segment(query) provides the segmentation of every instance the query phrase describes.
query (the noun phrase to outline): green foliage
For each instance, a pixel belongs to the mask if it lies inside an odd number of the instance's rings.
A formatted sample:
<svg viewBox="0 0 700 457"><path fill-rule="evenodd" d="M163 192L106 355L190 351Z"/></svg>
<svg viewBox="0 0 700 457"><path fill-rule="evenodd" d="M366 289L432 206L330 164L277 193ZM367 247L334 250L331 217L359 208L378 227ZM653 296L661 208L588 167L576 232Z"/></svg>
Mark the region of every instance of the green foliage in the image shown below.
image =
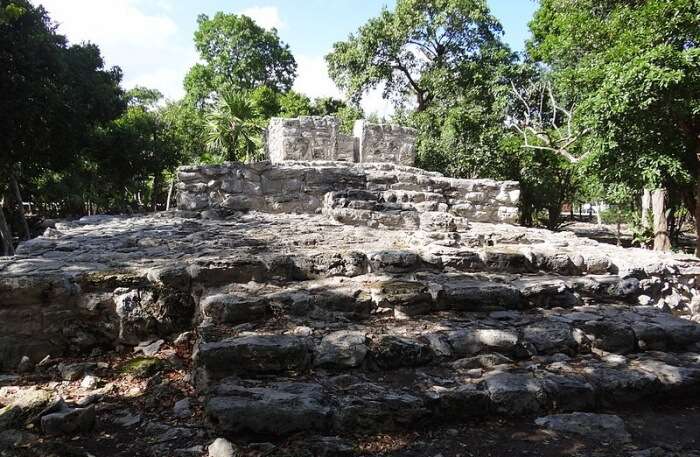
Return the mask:
<svg viewBox="0 0 700 457"><path fill-rule="evenodd" d="M504 156L497 148L504 136L504 109L506 101L506 76L510 73L513 56L500 39L501 27L482 0L399 0L393 11L383 10L379 16L370 20L345 41L334 44L333 50L326 58L331 76L340 87L346 90L355 101L366 91L375 87L383 87L385 97L393 100L400 111L394 119L418 129L418 166L456 176L476 176L503 177L507 174L497 162Z"/></svg>
<svg viewBox="0 0 700 457"><path fill-rule="evenodd" d="M352 133L355 121L365 118L363 110L359 107L352 105L346 105L339 108L334 114L339 119L340 123L340 129L342 133L348 134Z"/></svg>
<svg viewBox="0 0 700 457"><path fill-rule="evenodd" d="M207 114L206 133L206 143L209 151L229 161L242 161L249 162L261 158L262 152L262 132L264 127L257 115L256 111L247 94L233 89L226 89L220 94L216 106Z"/></svg>
<svg viewBox="0 0 700 457"><path fill-rule="evenodd" d="M647 0L639 2L590 0L567 1L544 0L530 25L534 37L528 48L531 55L551 67L558 90L579 101L580 123L592 129L593 133L584 146L595 153L589 168L605 186L625 185L632 189L651 188L662 186L689 191L698 169L697 154L700 150L700 48L700 23L697 0Z"/></svg>
<svg viewBox="0 0 700 457"><path fill-rule="evenodd" d="M280 112L280 116L290 118L301 116L307 116L312 114L311 100L306 96L294 91L289 91L279 96Z"/></svg>
<svg viewBox="0 0 700 457"><path fill-rule="evenodd" d="M280 97L278 93L268 87L263 85L256 88L248 94L248 98L254 109L258 117L262 119L268 119L275 116L278 116L281 110Z"/></svg>
<svg viewBox="0 0 700 457"><path fill-rule="evenodd" d="M326 56L331 77L356 100L362 93L383 83L385 96L394 100L399 104L404 104L407 96L414 96L418 111L425 109L435 100L446 96L457 86L468 84L486 61L505 50L498 37L501 32L501 26L491 14L483 0L399 0L393 12L385 9L377 17L371 19L346 41L335 43L332 52Z"/></svg>
<svg viewBox="0 0 700 457"><path fill-rule="evenodd" d="M121 72L117 67L106 70L98 47L92 44L68 45L64 36L56 33L54 25L42 7L35 7L26 0L3 0L0 4L2 15L0 22L0 91L2 98L0 121L3 126L3 133L0 137L0 189L11 172L16 176L25 197L34 202L51 201L52 206L63 206L84 188L83 180L75 178L91 168L87 166L86 152L94 142L96 130L120 116L126 105L120 88ZM62 193L47 195L40 193L53 183L58 184L51 189L62 189Z"/></svg>
<svg viewBox="0 0 700 457"><path fill-rule="evenodd" d="M283 92L290 89L296 76L297 64L288 46L280 41L276 30L265 30L248 17L244 15L226 14L219 12L212 18L201 14L198 19L198 29L195 33L195 44L203 62L192 67L184 80L189 100L201 105L208 102L213 94L228 87L238 90L250 91L264 85L277 92Z"/></svg>
<svg viewBox="0 0 700 457"><path fill-rule="evenodd" d="M141 86L137 86L127 91L125 95L128 105L132 107L141 107L147 110L154 109L163 98L163 94L158 89L152 89Z"/></svg>

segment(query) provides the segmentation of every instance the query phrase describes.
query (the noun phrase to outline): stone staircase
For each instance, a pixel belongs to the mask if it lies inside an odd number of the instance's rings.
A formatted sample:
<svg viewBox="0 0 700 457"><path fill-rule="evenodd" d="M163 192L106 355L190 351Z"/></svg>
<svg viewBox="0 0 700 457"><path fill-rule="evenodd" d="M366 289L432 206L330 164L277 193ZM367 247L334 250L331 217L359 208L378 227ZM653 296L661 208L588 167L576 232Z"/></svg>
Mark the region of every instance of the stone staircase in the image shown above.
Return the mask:
<svg viewBox="0 0 700 457"><path fill-rule="evenodd" d="M655 307L639 305L639 296L649 292L648 279L610 273L621 269L612 259L591 258L588 263L523 253L529 243L489 246L478 230L473 234L460 233L460 251L448 262L436 262L412 250L353 252L356 268L326 269L322 274L278 275L266 281L229 284L207 290L200 300L201 320L194 358L194 381L206 397L206 416L219 433L247 433L275 437L301 432L317 435L367 434L414 429L425 423L457 422L473 417L493 415L511 416L573 411L594 411L647 398L683 395L700 391L700 325ZM370 202L375 197L350 193L340 195L333 201L361 197ZM467 249L470 237L487 246Z"/></svg>

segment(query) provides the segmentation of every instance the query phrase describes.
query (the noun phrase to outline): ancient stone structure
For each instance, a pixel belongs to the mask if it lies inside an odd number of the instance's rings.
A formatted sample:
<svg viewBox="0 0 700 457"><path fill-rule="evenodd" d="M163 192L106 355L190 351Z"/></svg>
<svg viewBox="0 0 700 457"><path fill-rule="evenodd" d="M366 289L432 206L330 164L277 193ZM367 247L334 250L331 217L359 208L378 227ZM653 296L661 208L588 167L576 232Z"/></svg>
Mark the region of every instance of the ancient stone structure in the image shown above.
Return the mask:
<svg viewBox="0 0 700 457"><path fill-rule="evenodd" d="M307 446L333 448L314 455L354 455L345 437L414 429L425 424L454 424L479 416L551 415L540 420L542 427L576 432L599 425L608 436L627 436L617 419L586 413L648 398L661 399L700 393L700 262L696 257L622 248L575 236L513 225L518 196L518 183L454 179L393 163L283 162L181 168L179 172L179 211L131 217L95 216L57 224L42 236L19 245L17 257L0 259L0 372L30 367L46 357L77 356L120 348L158 351L161 345L189 345L190 363L180 363L196 391L186 406L205 413L208 428L223 435L253 433L256 440L293 434ZM53 430L63 430L59 418L80 413L99 424L106 409L85 407L58 410ZM57 369L65 384L89 382L69 366ZM169 381L157 374L143 383L145 395ZM0 432L10 410L15 414L17 401L0 410ZM182 425L173 433L183 436L192 430ZM152 455L181 455L160 448ZM146 430L162 430L150 423Z"/></svg>
<svg viewBox="0 0 700 457"><path fill-rule="evenodd" d="M376 162L395 163L410 166L414 166L416 153L415 149L416 133L414 129L388 124L375 124L362 120L357 120L354 126L353 133L357 141L357 161L363 163Z"/></svg>
<svg viewBox="0 0 700 457"><path fill-rule="evenodd" d="M409 166L414 166L416 154L415 149L416 133L414 129L388 124L375 124L362 120L356 121L352 136L340 133L340 121L335 117L302 116L298 118L289 119L283 118L274 118L270 121L266 134L266 154L273 163L288 161L317 161L376 162L391 163Z"/></svg>
<svg viewBox="0 0 700 457"><path fill-rule="evenodd" d="M427 211L441 211L476 222L517 223L519 188L518 183L510 181L474 180L447 178L438 173L427 172L419 169L386 163L302 162L289 161L275 164L264 162L247 165L236 163L229 163L217 166L200 166L182 167L178 175L178 209L193 211L211 210L222 213L251 210L281 213L313 213L321 209L333 218L364 220L385 216L396 221L397 226L410 226L409 220L418 221L420 213Z"/></svg>
<svg viewBox="0 0 700 457"><path fill-rule="evenodd" d="M338 119L332 116L320 117L305 116L291 119L283 118L274 118L270 121L266 134L266 143L267 155L273 163L289 160L311 161L316 160L355 162L355 142L354 137L340 133L340 123Z"/></svg>

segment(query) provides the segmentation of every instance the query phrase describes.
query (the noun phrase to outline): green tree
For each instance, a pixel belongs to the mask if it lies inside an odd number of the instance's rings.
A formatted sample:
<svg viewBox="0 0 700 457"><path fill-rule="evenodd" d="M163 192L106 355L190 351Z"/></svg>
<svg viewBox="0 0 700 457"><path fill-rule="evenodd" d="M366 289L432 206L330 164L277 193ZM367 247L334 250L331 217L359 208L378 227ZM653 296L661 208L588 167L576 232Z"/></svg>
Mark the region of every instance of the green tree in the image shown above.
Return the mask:
<svg viewBox="0 0 700 457"><path fill-rule="evenodd" d="M281 93L290 89L296 76L297 65L288 45L281 42L275 29L267 31L258 25L249 17L244 15L226 14L219 12L212 18L202 14L198 18L198 29L195 33L195 45L203 62L192 67L185 78L185 85L189 99L201 105L211 98L212 94L226 87L249 91L263 85Z"/></svg>
<svg viewBox="0 0 700 457"><path fill-rule="evenodd" d="M258 117L266 119L279 115L281 109L280 96L277 92L264 85L256 88L249 93L248 97Z"/></svg>
<svg viewBox="0 0 700 457"><path fill-rule="evenodd" d="M301 116L307 116L313 114L311 100L307 96L291 90L279 96L280 110L280 116L291 118Z"/></svg>
<svg viewBox="0 0 700 457"><path fill-rule="evenodd" d="M262 137L263 125L247 95L247 94L231 89L226 89L219 94L217 103L207 115L206 132L206 141L208 149L226 160L250 162L260 158L262 150Z"/></svg>
<svg viewBox="0 0 700 457"><path fill-rule="evenodd" d="M579 102L577 122L592 130L584 146L592 152L589 170L597 175L604 187L625 185L632 193L638 193L644 188L664 187L680 197L691 212L695 211L697 228L700 233L700 115L700 19L697 0L646 0L633 2L618 0L587 0L567 1L543 0L530 26L534 37L527 49L532 57L547 64L551 68L556 90ZM699 243L696 254L700 254Z"/></svg>
<svg viewBox="0 0 700 457"><path fill-rule="evenodd" d="M10 183L19 202L19 213L23 213L18 189L27 186L47 172L68 170L80 162L80 153L90 141L96 127L118 117L125 107L119 86L121 71L117 68L105 69L98 47L90 44L68 46L65 37L56 33L55 27L42 7L35 7L26 0L0 0L0 37L0 121L3 126L3 133L0 137L0 191Z"/></svg>
<svg viewBox="0 0 700 457"><path fill-rule="evenodd" d="M471 176L493 169L483 157L494 157L494 150L505 133L504 116L508 90L507 81L513 55L500 40L501 26L491 14L483 0L398 0L394 10L383 10L379 16L370 20L345 41L334 44L332 52L326 56L331 77L356 102L363 93L374 87L383 87L385 98L390 99L402 110L402 122L418 129L418 166L456 176Z"/></svg>
<svg viewBox="0 0 700 457"><path fill-rule="evenodd" d="M429 107L434 100L444 98L457 86L469 84L480 67L492 59L502 60L508 53L499 38L501 27L497 20L492 16L483 0L399 0L393 12L385 9L377 17L371 19L346 41L335 43L332 52L326 56L330 75L338 85L356 99L369 89L383 84L385 96L403 104L409 96L415 97L416 111L421 111Z"/></svg>
<svg viewBox="0 0 700 457"><path fill-rule="evenodd" d="M175 137L180 149L180 156L183 163L193 163L198 161L206 150L205 131L205 127L206 121L204 113L194 107L184 99L173 102L169 102L159 109L159 114L163 122L167 127L169 133Z"/></svg>
<svg viewBox="0 0 700 457"><path fill-rule="evenodd" d="M158 103L164 98L163 94L158 90L141 86L137 86L126 92L126 100L129 106L139 106L147 110L151 110L157 107Z"/></svg>

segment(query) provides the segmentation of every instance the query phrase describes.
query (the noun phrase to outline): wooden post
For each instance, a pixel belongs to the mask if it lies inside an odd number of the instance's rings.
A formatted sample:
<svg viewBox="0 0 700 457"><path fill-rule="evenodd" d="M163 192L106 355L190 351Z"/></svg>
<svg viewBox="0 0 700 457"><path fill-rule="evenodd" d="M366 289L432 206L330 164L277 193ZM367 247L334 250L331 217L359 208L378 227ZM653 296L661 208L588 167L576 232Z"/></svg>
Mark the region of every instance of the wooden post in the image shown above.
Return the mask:
<svg viewBox="0 0 700 457"><path fill-rule="evenodd" d="M669 251L671 247L670 239L668 231L668 224L666 216L666 201L667 189L656 189L652 192L651 201L653 214L654 242L654 250L661 251Z"/></svg>

